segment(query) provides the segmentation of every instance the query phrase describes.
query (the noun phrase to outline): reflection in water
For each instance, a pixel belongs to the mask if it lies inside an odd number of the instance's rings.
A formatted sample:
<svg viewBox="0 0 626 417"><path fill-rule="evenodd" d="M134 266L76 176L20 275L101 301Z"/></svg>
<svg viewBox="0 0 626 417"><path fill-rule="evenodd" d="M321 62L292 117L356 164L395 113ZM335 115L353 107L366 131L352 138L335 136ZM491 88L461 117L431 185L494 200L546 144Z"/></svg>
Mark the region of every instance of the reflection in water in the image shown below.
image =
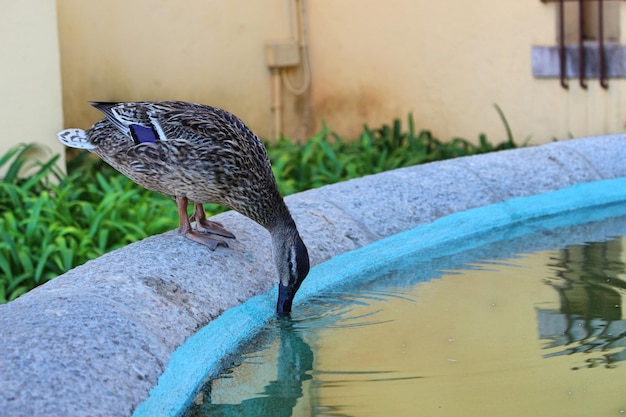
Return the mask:
<svg viewBox="0 0 626 417"><path fill-rule="evenodd" d="M300 306L292 318L273 322L235 358L236 365L205 385L201 403L191 407L184 416L291 416L476 415L487 416L624 415L626 408L626 366L619 365L626 357L626 325L623 308L626 285L624 238L602 243L593 243L481 262L463 260L465 269L436 260L430 266L424 263L376 277L356 289L322 295ZM571 370L583 368L594 368L581 373Z"/></svg>
<svg viewBox="0 0 626 417"><path fill-rule="evenodd" d="M223 416L227 417L244 416L266 416L287 417L292 415L292 410L298 400L303 394L302 385L303 381L311 379L310 372L313 366L313 352L293 328L292 322L288 319L280 319L277 324L277 336L280 341L278 357L277 374L276 379L270 382L258 396L246 399L236 404L214 403L212 397L212 383L207 383L202 392L202 403L194 406L184 415L188 417L195 416Z"/></svg>
<svg viewBox="0 0 626 417"><path fill-rule="evenodd" d="M621 240L611 240L601 243L594 242L583 245L572 245L558 251L549 264L554 274L545 281L559 293L560 311L546 310L538 310L538 317L540 338L553 340L547 347L551 349L562 346L561 350L556 349L546 357L580 353L600 353L586 358L586 367L592 368L601 365L608 367L615 367L615 362L626 360L626 320L622 320L622 296L626 287L626 281L619 276L624 276L626 268L622 260L622 249Z"/></svg>

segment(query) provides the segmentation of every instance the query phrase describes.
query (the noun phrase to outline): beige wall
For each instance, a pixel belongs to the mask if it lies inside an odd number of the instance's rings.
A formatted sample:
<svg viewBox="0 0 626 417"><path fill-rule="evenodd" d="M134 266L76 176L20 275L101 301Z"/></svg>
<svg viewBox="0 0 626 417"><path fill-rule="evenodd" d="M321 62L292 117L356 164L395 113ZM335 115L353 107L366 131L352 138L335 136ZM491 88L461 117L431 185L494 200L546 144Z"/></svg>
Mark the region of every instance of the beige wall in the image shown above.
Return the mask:
<svg viewBox="0 0 626 417"><path fill-rule="evenodd" d="M175 99L199 102L225 108L240 116L262 134L271 129L269 71L265 64L264 43L270 39L290 37L289 13L284 0L267 0L260 2L245 0L186 0L181 2L166 0L108 0L104 2L86 2L82 0L59 0L58 4L65 114L66 126L86 127L101 116L86 103L91 100L119 101Z"/></svg>
<svg viewBox="0 0 626 417"><path fill-rule="evenodd" d="M532 134L534 144L561 138L622 132L625 109L626 81L610 79L610 89L604 90L592 79L586 92L573 81L568 91L561 89L558 80L535 80L531 72L531 46L556 44L556 6L539 1L479 0L468 2L437 2L422 0L395 0L387 2L371 0L306 0L312 78L310 93L298 98L283 90L285 135L302 139L320 128L322 120L342 134L355 135L365 122L373 127L413 112L418 128L431 129L440 140L457 136L474 139L483 131L493 141L504 140L504 129L492 104L497 103L504 111L519 141ZM272 125L270 72L265 63L264 46L267 41L292 37L294 8L291 0L187 0L181 3L167 0L109 0L105 2L88 2L81 0L58 0L59 28L62 55L63 99L66 126L86 127L100 116L86 104L90 100L128 100L179 99L201 102L225 108L242 117L260 136L270 137Z"/></svg>
<svg viewBox="0 0 626 417"><path fill-rule="evenodd" d="M43 159L47 159L54 153L62 153L63 148L56 138L56 132L62 128L61 87L56 12L55 3L49 0L0 0L0 156L16 144L36 142L42 144L47 150L45 155L39 155Z"/></svg>
<svg viewBox="0 0 626 417"><path fill-rule="evenodd" d="M556 41L556 13L554 4L545 4L539 1L479 0L468 2L443 2L404 0L385 2L370 0L345 0L340 2L311 2L311 29L315 84L313 93L315 114L336 128L348 129L352 113L375 124L409 112L414 112L417 125L433 130L439 138L448 138L455 135L472 138L484 130L492 140L503 138L504 130L492 104L497 103L504 111L518 140L532 134L533 143L550 141L554 137L595 135L623 131L625 80L610 80L609 91L602 90L596 81L589 81L589 91L583 91L572 81L570 91L562 90L557 80L536 80L531 76L531 45L554 45Z"/></svg>

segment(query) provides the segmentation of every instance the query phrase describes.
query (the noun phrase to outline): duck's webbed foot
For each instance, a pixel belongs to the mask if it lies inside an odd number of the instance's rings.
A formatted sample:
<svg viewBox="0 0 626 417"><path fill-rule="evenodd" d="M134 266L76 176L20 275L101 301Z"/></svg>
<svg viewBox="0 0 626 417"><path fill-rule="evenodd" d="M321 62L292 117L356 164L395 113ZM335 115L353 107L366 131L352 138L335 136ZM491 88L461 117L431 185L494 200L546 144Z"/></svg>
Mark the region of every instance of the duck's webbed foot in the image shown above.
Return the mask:
<svg viewBox="0 0 626 417"><path fill-rule="evenodd" d="M224 240L210 236L209 234L214 234L226 237L230 237L235 238L232 234L216 223L208 221L202 205L196 205L192 218L198 222L198 226L203 230L193 230L191 226L190 219L187 212L187 205L188 201L186 197L179 197L175 197L178 209L179 217L179 233L183 236L193 241L208 247L212 252L219 246L229 247ZM209 223L208 228L206 223Z"/></svg>
<svg viewBox="0 0 626 417"><path fill-rule="evenodd" d="M180 233L185 237L196 242L208 247L213 252L218 246L229 247L225 241L221 239L210 237L209 235L192 230L184 231L184 230Z"/></svg>
<svg viewBox="0 0 626 417"><path fill-rule="evenodd" d="M227 238L236 239L235 235L223 227L222 224L208 220L202 204L196 203L194 206L194 211L190 218L191 220L196 222L195 226L195 230L200 233L205 234L213 234Z"/></svg>

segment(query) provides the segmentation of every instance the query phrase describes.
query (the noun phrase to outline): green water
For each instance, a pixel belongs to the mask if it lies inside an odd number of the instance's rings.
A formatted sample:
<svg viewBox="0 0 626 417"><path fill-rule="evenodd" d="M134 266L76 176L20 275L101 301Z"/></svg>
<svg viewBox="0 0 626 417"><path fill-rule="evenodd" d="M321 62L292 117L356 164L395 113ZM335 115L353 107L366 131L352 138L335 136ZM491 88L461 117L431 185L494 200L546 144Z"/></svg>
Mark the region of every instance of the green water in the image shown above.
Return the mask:
<svg viewBox="0 0 626 417"><path fill-rule="evenodd" d="M623 309L626 291L626 221L622 220L565 230L547 231L509 242L501 242L460 255L403 266L368 279L357 288L348 288L322 295L298 307L292 319L276 320L232 358L232 365L204 386L185 416L583 416L624 416L626 406L626 315Z"/></svg>

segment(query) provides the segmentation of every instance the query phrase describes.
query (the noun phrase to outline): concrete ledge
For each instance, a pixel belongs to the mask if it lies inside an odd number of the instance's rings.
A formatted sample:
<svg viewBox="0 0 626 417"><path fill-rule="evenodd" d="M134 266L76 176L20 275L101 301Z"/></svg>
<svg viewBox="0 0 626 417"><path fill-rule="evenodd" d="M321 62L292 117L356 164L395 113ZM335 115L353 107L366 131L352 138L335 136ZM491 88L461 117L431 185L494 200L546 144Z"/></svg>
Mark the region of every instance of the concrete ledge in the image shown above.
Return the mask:
<svg viewBox="0 0 626 417"><path fill-rule="evenodd" d="M230 247L212 252L171 232L146 239L86 263L0 308L0 408L3 416L108 416L129 415L145 399L167 365L174 350L196 331L230 308L271 289L276 282L268 234L263 228L231 211L216 217L239 237ZM287 200L315 265L338 255L452 213L520 197L553 191L579 183L626 176L626 135L575 140L412 167L350 181L290 196Z"/></svg>

